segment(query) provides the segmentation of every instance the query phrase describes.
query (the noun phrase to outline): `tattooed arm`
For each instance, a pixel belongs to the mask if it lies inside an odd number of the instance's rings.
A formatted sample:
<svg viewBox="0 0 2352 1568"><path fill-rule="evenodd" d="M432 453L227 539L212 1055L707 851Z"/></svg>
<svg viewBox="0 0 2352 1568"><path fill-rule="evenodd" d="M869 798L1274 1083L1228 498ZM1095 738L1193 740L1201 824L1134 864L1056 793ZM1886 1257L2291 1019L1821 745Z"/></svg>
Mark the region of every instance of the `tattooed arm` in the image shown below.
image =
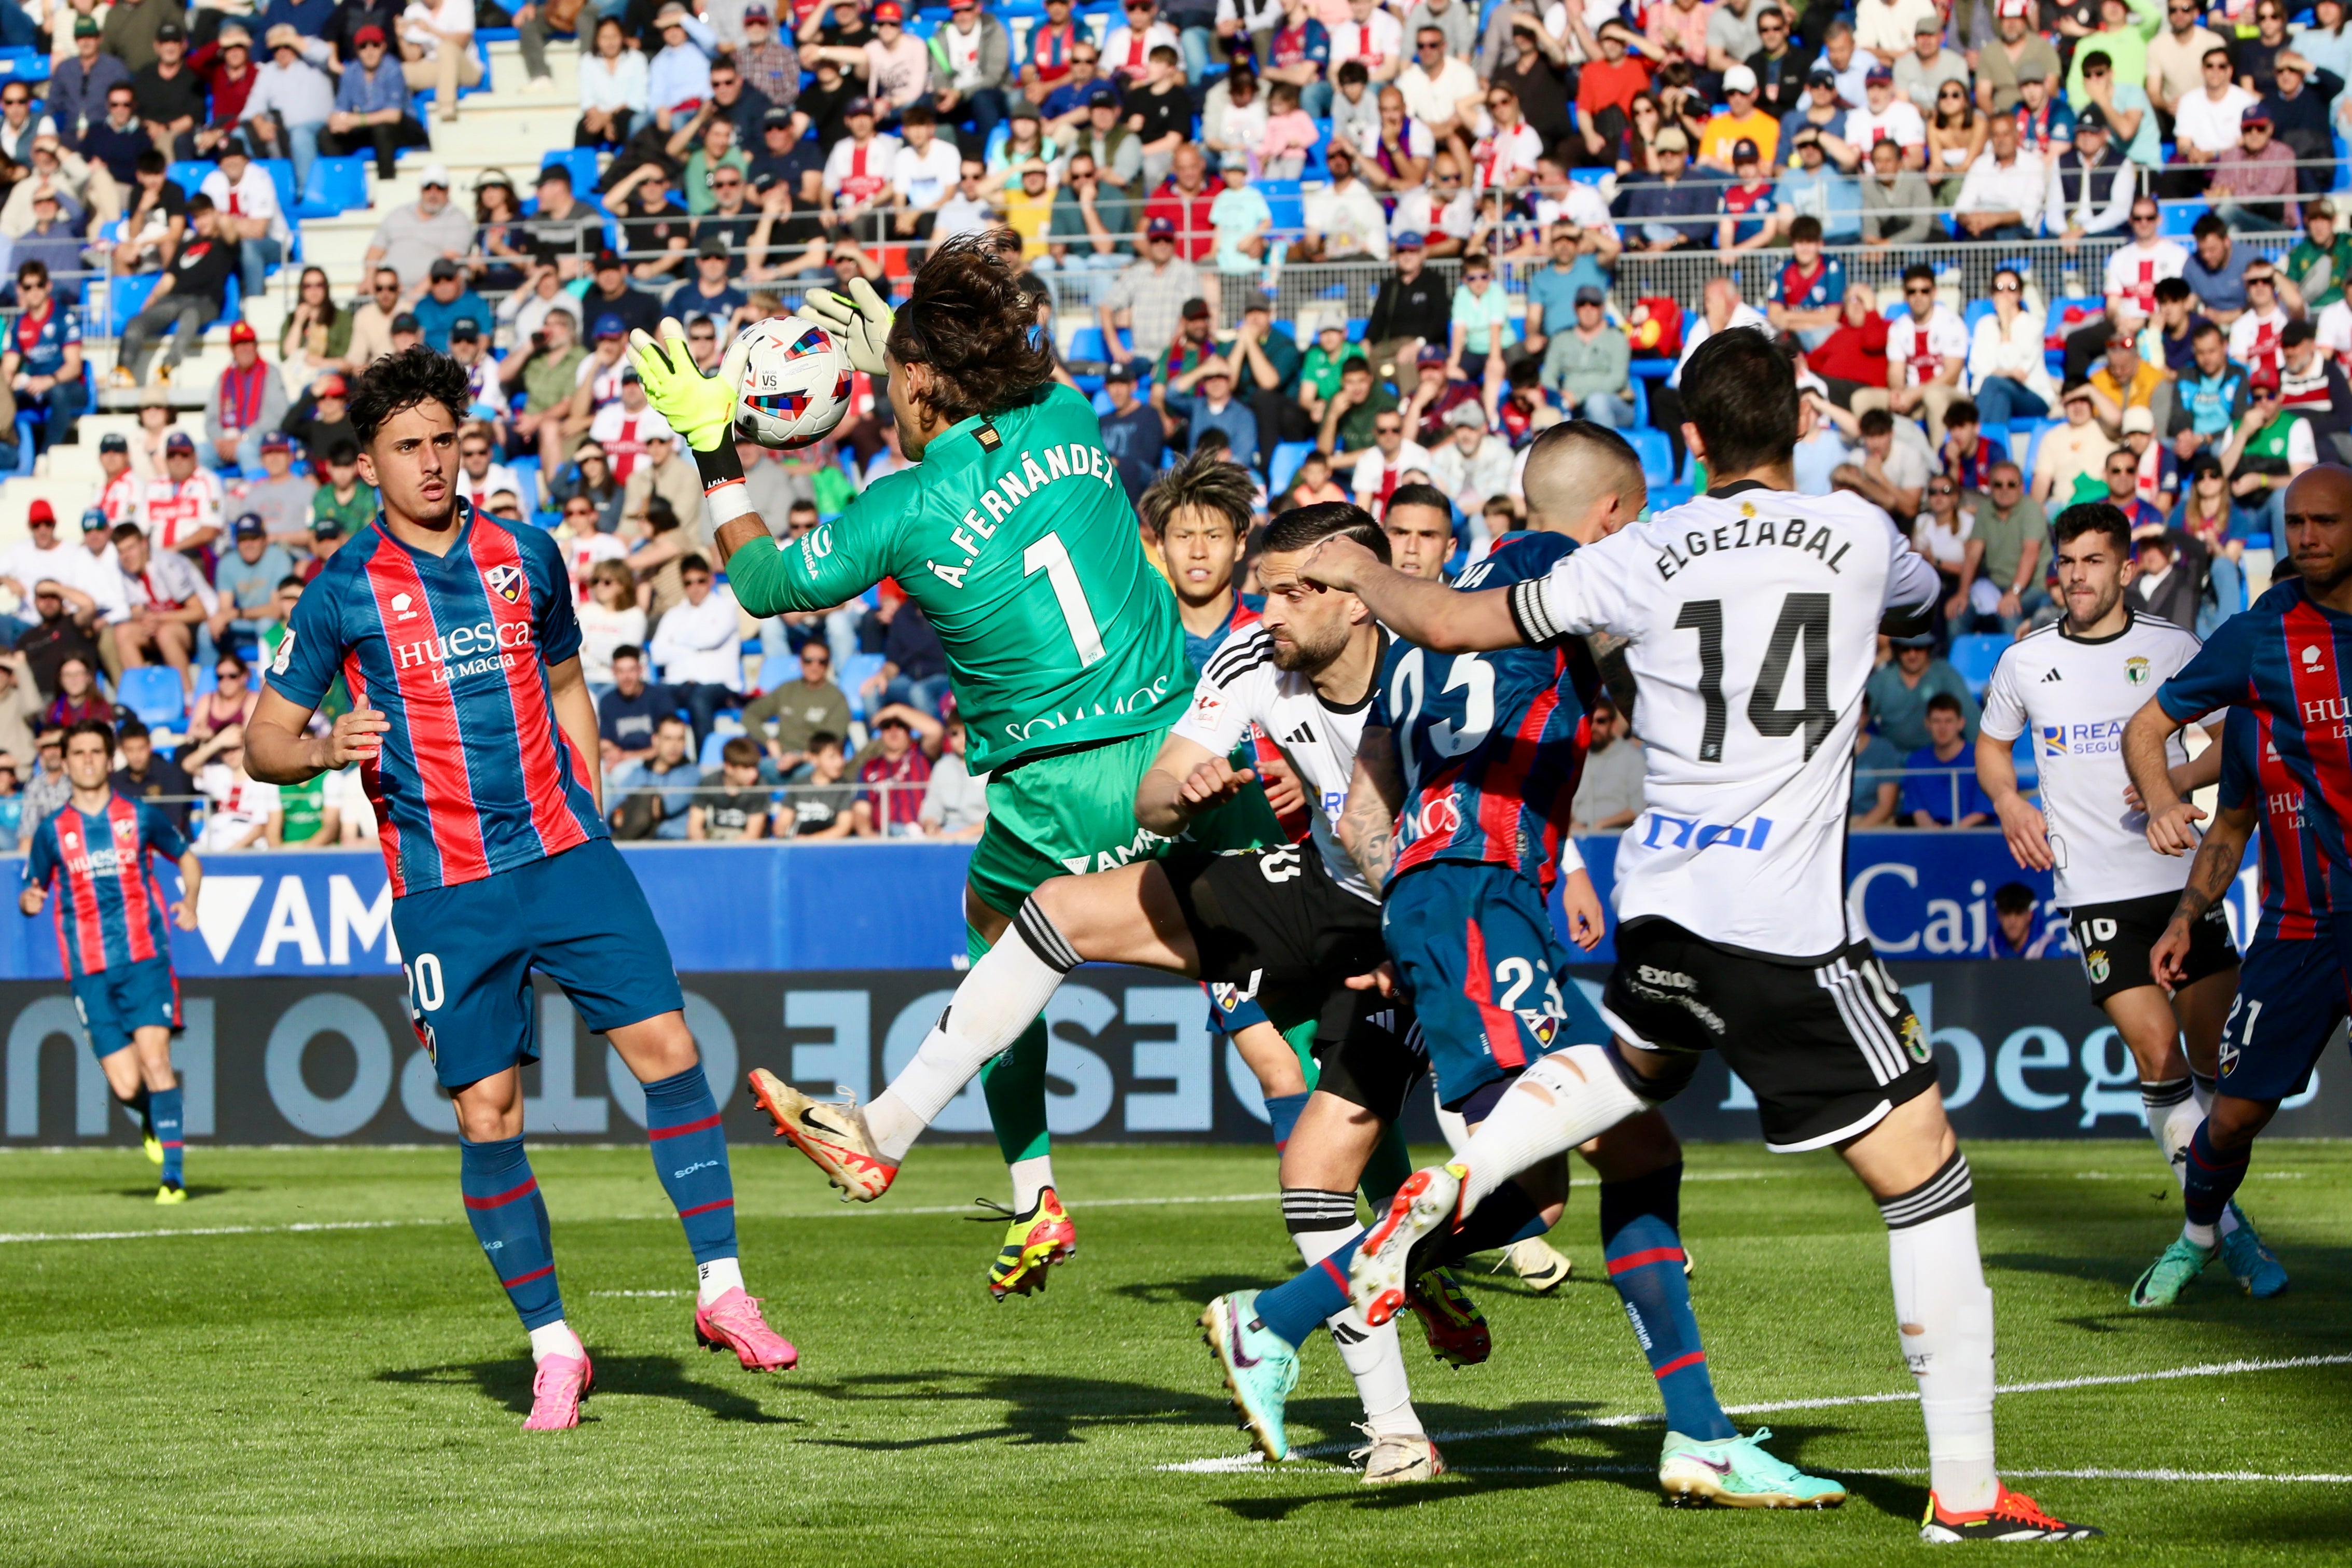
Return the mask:
<svg viewBox="0 0 2352 1568"><path fill-rule="evenodd" d="M2183 978L2192 927L2227 894L2237 876L2254 822L2254 803L2251 800L2237 807L2219 810L2203 837L2179 904L2162 936L2151 952L2151 967L2156 977L2169 988Z"/></svg>
<svg viewBox="0 0 2352 1568"><path fill-rule="evenodd" d="M1335 831L1375 892L1383 886L1396 858L1395 825L1404 794L1404 783L1397 756L1393 733L1389 728L1368 725L1360 742L1346 804Z"/></svg>

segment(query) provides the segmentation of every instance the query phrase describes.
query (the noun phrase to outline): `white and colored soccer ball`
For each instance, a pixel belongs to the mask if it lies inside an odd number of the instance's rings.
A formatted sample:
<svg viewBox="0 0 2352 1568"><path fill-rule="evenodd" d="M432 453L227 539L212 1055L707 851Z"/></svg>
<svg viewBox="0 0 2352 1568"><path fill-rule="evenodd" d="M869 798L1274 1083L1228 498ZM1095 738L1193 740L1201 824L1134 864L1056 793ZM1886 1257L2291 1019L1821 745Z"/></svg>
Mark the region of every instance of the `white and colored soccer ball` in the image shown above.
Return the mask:
<svg viewBox="0 0 2352 1568"><path fill-rule="evenodd" d="M762 320L744 329L727 350L721 372L732 378L739 394L734 424L739 436L775 449L800 448L821 439L838 426L849 408L853 370L841 342L828 329L800 317L785 316Z"/></svg>

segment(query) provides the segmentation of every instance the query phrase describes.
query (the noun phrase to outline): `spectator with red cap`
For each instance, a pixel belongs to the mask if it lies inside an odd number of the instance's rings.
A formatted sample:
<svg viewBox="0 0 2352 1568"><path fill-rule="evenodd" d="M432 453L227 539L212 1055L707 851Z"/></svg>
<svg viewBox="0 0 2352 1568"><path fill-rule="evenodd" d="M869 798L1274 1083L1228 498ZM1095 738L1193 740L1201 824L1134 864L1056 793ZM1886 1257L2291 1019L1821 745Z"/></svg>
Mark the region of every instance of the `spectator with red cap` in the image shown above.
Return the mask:
<svg viewBox="0 0 2352 1568"><path fill-rule="evenodd" d="M1005 89L1011 68L1011 39L1001 21L982 10L978 0L950 0L948 23L935 31L929 43L931 65L928 86L932 105L947 126L970 130L969 150L975 155L984 150L991 132L1006 114Z"/></svg>
<svg viewBox="0 0 2352 1568"><path fill-rule="evenodd" d="M923 42L904 31L905 12L898 0L883 0L873 8L873 37L857 46L823 45L806 53L811 59L834 58L845 71L865 76L866 97L892 121L922 94L929 78L932 57Z"/></svg>
<svg viewBox="0 0 2352 1568"><path fill-rule="evenodd" d="M856 837L920 836L923 831L919 818L931 770L929 760L916 745L907 714L895 706L882 712L876 724L879 749L857 768L856 779L862 789L852 809Z"/></svg>
<svg viewBox="0 0 2352 1568"><path fill-rule="evenodd" d="M430 146L430 138L413 112L410 90L399 65L387 57L387 35L383 27L371 22L358 27L351 37L354 59L344 66L326 132L318 139L320 154L341 157L373 147L379 180L389 181L396 177L396 156L403 148Z"/></svg>
<svg viewBox="0 0 2352 1568"><path fill-rule="evenodd" d="M222 371L205 410L205 434L212 450L207 461L215 469L231 472L260 465L261 437L280 429L288 411L288 399L277 370L261 360L256 330L249 322L239 320L229 328L231 363Z"/></svg>
<svg viewBox="0 0 2352 1568"><path fill-rule="evenodd" d="M2298 227L2301 221L2297 194L2297 172L2294 152L2275 139L2269 109L2256 103L2242 110L2239 143L2219 156L2209 192L2212 212L2237 232L2270 232Z"/></svg>

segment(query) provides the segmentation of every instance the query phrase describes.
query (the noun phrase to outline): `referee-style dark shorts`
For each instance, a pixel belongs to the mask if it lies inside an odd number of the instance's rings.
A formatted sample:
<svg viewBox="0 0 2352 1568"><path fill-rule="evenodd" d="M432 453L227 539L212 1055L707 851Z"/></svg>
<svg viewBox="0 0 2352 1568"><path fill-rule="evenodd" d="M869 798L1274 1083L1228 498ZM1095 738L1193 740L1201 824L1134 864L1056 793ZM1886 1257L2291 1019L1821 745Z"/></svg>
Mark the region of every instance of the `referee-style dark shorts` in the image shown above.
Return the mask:
<svg viewBox="0 0 2352 1568"><path fill-rule="evenodd" d="M1370 972L1387 960L1378 905L1338 885L1311 842L1223 854L1187 851L1172 853L1159 862L1171 883L1201 959L1201 979L1232 987L1237 1000L1256 999L1279 1030L1316 1019L1318 1040L1343 1040L1356 1020L1355 993L1344 988L1345 977Z"/></svg>
<svg viewBox="0 0 2352 1568"><path fill-rule="evenodd" d="M1617 963L1604 988L1602 1016L1629 1049L1656 1052L1717 1051L1756 1094L1767 1148L1788 1154L1829 1146L1859 1135L1906 1101L1937 1087L1931 1048L1909 1004L1866 942L1858 942L1823 962L1806 964L1769 959L1710 943L1671 922L1653 917L1625 925L1617 936Z"/></svg>
<svg viewBox="0 0 2352 1568"><path fill-rule="evenodd" d="M2178 894L2155 894L2133 899L2073 908L2069 912L2070 928L2082 960L2093 1004L2102 1006L2112 997L2126 990L2157 985L2150 956L2179 904ZM2217 903L2191 926L2190 946L2186 958L2184 986L2238 967L2239 956L2231 937L2224 906Z"/></svg>

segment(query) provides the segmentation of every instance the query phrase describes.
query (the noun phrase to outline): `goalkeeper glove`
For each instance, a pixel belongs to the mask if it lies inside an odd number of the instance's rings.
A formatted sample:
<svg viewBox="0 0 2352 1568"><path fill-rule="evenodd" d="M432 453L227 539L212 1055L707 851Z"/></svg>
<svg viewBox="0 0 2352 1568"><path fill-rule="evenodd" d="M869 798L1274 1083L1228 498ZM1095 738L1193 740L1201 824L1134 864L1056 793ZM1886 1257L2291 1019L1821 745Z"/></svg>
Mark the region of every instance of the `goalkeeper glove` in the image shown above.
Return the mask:
<svg viewBox="0 0 2352 1568"><path fill-rule="evenodd" d="M885 350L895 316L867 280L861 277L850 280L847 297L824 288L808 288L797 312L815 320L840 338L853 368L875 377L886 376Z"/></svg>
<svg viewBox="0 0 2352 1568"><path fill-rule="evenodd" d="M714 451L728 444L736 405L740 366L732 345L716 377L705 373L693 361L681 323L673 316L659 324L659 340L639 329L630 332L629 351L650 404L697 455Z"/></svg>

